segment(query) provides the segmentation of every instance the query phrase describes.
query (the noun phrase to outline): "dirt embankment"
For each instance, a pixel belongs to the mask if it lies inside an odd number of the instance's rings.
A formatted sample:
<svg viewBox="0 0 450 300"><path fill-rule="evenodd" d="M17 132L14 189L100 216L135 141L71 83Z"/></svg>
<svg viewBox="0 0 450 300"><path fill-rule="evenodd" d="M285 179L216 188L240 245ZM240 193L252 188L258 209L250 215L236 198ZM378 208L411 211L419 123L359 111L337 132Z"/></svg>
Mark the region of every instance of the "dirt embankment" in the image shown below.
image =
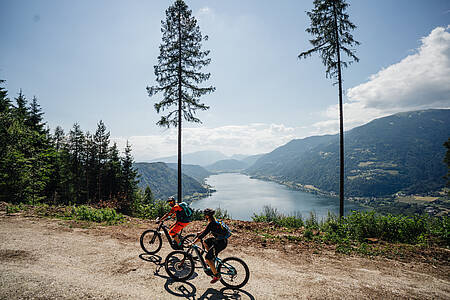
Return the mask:
<svg viewBox="0 0 450 300"><path fill-rule="evenodd" d="M249 283L240 290L225 289L219 282L211 286L207 277L199 267L191 279L184 283L174 282L168 278L161 263L171 250L165 240L162 250L154 256L144 254L139 245L139 237L142 231L155 225L151 222L136 220L117 226L99 226L55 219L43 218L21 214L7 215L2 211L0 218L0 299L344 299L385 299L389 298L420 299L450 299L450 268L447 250L442 250L439 255L422 253L392 259L380 257L372 258L337 254L332 247L318 247L312 243L264 240L256 223L234 221L232 225L234 233L227 248L221 256L238 256L245 260L250 267L251 275ZM204 222L193 222L188 230L195 232L202 228Z"/></svg>

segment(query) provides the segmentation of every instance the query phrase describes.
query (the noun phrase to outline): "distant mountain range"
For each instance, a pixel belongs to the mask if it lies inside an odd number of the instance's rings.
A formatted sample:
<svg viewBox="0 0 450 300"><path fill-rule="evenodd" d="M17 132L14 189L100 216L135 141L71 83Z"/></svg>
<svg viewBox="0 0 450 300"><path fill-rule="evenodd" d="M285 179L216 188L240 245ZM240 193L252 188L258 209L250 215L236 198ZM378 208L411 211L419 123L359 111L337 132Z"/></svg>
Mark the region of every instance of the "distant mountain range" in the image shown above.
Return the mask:
<svg viewBox="0 0 450 300"><path fill-rule="evenodd" d="M241 160L233 159L225 159L227 160L222 160L218 161L213 164L204 167L209 171L214 172L240 172L244 170L249 167L249 164Z"/></svg>
<svg viewBox="0 0 450 300"><path fill-rule="evenodd" d="M445 183L443 176L448 172L443 160L446 150L443 144L450 136L450 110L424 110L412 112L401 113L378 119L356 128L345 133L345 178L346 196L381 196L390 195L400 191L407 193L426 193L443 187ZM311 186L327 192L338 193L339 189L339 135L334 135L308 137L304 139L293 140L258 159L245 173L254 176Z"/></svg>
<svg viewBox="0 0 450 300"><path fill-rule="evenodd" d="M135 163L134 166L140 176L139 185L140 188L145 189L148 185L156 199L165 199L170 196L175 196L176 198L178 184L177 181L177 171L170 167L166 164L161 162L155 163ZM185 173L183 173L182 182L183 196L192 195L196 193L205 193L209 191L198 181ZM196 170L192 172L209 173L205 170L201 171L199 166L185 168L184 172L191 170Z"/></svg>
<svg viewBox="0 0 450 300"><path fill-rule="evenodd" d="M249 156L250 155L237 154L230 156L228 156L218 151L197 151L199 152L188 153L182 155L182 165L196 165L204 167L209 166L218 162L222 160L236 160L245 162L247 165L247 167L251 166L254 162L264 154L253 155ZM174 164L176 165L178 161L177 156L168 156L170 157L165 157L154 159L153 158L152 162L163 162L169 164Z"/></svg>
<svg viewBox="0 0 450 300"><path fill-rule="evenodd" d="M203 183L206 178L216 173L212 172L198 165L189 165L183 164L182 167L182 173L193 178L199 182L199 183ZM178 168L178 164L176 163L167 163L167 166L172 169L177 170Z"/></svg>
<svg viewBox="0 0 450 300"><path fill-rule="evenodd" d="M188 153L182 155L182 164L193 165L206 166L214 163L220 160L227 159L229 158L226 155L218 151L198 151L200 152ZM177 163L178 159L176 155L174 156L164 157L151 160L154 162Z"/></svg>

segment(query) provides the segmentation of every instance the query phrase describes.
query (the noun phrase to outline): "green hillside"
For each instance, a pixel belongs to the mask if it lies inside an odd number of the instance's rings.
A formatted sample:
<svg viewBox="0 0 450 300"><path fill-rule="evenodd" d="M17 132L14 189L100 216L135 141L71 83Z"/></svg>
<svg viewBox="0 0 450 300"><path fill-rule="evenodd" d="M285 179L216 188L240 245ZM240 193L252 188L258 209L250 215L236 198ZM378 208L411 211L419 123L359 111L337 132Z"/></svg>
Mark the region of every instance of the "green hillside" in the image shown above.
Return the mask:
<svg viewBox="0 0 450 300"><path fill-rule="evenodd" d="M450 137L450 110L426 110L396 114L375 120L369 123L346 132L345 137L345 176L346 196L381 196L390 195L400 191L407 193L424 193L437 190L445 185L445 181L442 177L446 174L447 169L443 162L445 151L443 144ZM245 171L249 174L255 176L272 177L281 181L290 181L305 185L312 185L324 191L339 193L339 144L338 135L311 137L299 140L294 140L259 159L253 166Z"/></svg>
<svg viewBox="0 0 450 300"><path fill-rule="evenodd" d="M182 173L193 178L199 182L199 183L203 183L206 178L214 174L214 173L209 171L202 167L198 165L194 165L184 164L182 166ZM167 163L167 166L172 169L177 170L179 164L175 163Z"/></svg>
<svg viewBox="0 0 450 300"><path fill-rule="evenodd" d="M169 167L165 163L159 162L157 163L135 163L134 166L137 170L140 176L139 187L145 189L148 185L156 199L164 199L170 196L176 196L177 192L177 171ZM206 193L207 189L202 186L198 181L191 177L183 174L182 182L183 186L183 195L184 197L192 195L196 193Z"/></svg>

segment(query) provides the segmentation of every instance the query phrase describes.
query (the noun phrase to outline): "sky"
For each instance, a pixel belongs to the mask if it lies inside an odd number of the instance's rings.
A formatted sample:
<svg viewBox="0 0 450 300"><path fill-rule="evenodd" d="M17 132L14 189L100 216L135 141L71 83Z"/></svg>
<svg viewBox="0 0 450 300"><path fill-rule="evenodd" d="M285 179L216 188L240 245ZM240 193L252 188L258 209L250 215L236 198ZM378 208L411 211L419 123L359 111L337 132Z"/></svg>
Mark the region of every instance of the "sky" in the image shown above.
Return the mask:
<svg viewBox="0 0 450 300"><path fill-rule="evenodd" d="M162 100L160 96L148 97L146 87L156 85L153 67L157 62L161 40L161 22L165 17L165 10L174 2L166 0L119 1L109 0L0 0L0 79L4 79L10 98L15 98L21 88L28 100L36 96L43 112L45 120L52 131L60 125L67 134L76 122L84 132L94 133L101 119L110 131L111 140L123 149L127 140L131 143L135 161L140 162L175 155L177 151L177 128L168 129L155 125L161 116L154 110L154 104ZM309 49L311 37L305 30L311 22L305 13L313 8L312 1L284 0L280 1L260 0L186 0L187 4L197 20L203 35L208 35L209 39L203 42L203 50L210 50L211 63L206 70L212 76L206 84L215 86L217 91L200 99L211 109L196 113L202 124L183 123L183 153L208 150L220 151L226 155L241 154L249 155L269 152L293 139L338 132L338 86L325 76L325 68L317 55L299 61L298 54ZM350 20L358 27L351 33L361 44L354 49L360 61L344 69L344 129L348 130L377 118L399 112L433 108L450 108L450 0L354 0L348 1Z"/></svg>

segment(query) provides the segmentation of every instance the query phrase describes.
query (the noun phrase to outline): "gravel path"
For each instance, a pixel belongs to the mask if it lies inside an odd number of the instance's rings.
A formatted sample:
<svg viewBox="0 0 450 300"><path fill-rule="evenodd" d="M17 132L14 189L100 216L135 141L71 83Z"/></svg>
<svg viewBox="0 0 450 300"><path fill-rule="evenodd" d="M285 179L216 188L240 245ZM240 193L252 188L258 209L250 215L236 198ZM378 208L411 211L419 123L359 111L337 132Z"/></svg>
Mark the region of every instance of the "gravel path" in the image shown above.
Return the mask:
<svg viewBox="0 0 450 300"><path fill-rule="evenodd" d="M250 267L251 275L249 283L240 290L226 289L220 282L213 285L209 284L209 279L199 267L191 279L185 283L174 282L169 279L161 263L170 251L166 242L158 256L145 255L141 252L138 239L142 231L150 225L146 224L124 226L81 228L69 221L2 214L0 218L0 299L344 299L385 299L389 298L422 299L450 299L450 276L448 272L429 272L431 267L417 263L407 263L379 258L374 259L325 253L320 253L290 256L282 251L262 248L238 247L230 239L230 245L221 257L236 255L245 260ZM442 267L450 271L449 266Z"/></svg>

